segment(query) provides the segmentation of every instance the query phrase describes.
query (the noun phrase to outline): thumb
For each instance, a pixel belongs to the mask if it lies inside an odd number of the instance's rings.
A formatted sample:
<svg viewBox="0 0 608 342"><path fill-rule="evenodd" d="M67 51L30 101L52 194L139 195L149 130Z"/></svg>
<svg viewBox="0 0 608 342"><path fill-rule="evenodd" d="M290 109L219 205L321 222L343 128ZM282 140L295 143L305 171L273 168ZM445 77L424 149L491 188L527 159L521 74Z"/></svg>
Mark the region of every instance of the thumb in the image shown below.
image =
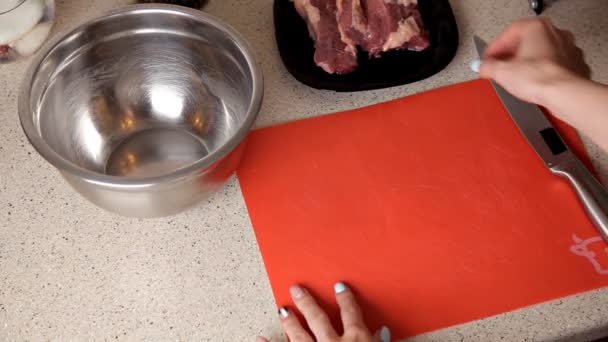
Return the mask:
<svg viewBox="0 0 608 342"><path fill-rule="evenodd" d="M382 326L374 335L374 341L385 342L391 342L391 333L389 328L385 326Z"/></svg>
<svg viewBox="0 0 608 342"><path fill-rule="evenodd" d="M479 69L479 73L482 78L491 79L496 80L500 74L504 72L507 67L507 63L498 60L486 58L482 62Z"/></svg>

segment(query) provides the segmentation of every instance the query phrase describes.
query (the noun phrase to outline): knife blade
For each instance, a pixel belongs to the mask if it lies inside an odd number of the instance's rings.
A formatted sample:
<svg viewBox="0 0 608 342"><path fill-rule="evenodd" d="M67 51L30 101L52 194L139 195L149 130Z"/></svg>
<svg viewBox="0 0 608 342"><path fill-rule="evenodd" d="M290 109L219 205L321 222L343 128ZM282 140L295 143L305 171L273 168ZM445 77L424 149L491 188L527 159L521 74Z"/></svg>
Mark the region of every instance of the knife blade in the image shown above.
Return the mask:
<svg viewBox="0 0 608 342"><path fill-rule="evenodd" d="M538 106L521 100L515 97L494 81L490 81L503 105L507 110L517 127L551 172L569 181L586 211L590 219L607 243L608 241L608 193L602 185L574 154ZM475 35L474 42L479 57L483 58L487 43Z"/></svg>

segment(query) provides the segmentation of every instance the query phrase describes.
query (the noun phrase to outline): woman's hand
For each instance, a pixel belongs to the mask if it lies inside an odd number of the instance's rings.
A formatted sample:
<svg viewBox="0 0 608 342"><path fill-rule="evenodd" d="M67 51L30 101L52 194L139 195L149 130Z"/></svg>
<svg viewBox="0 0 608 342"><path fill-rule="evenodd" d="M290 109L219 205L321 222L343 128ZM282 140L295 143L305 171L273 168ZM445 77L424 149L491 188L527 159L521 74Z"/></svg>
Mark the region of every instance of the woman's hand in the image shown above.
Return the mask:
<svg viewBox="0 0 608 342"><path fill-rule="evenodd" d="M493 42L487 48L480 69L481 77L492 79L512 94L525 101L544 106L556 116L585 134L608 153L608 86L589 80L590 70L584 59L583 52L575 45L574 36L569 32L558 29L547 19L526 19L514 23Z"/></svg>
<svg viewBox="0 0 608 342"><path fill-rule="evenodd" d="M279 315L283 329L291 342L311 342L315 341L324 342L390 342L390 330L384 326L373 336L363 321L363 315L352 291L344 283L338 282L334 287L336 300L340 308L341 317L344 330L344 334L340 337L331 324L327 315L305 288L296 285L291 287L290 292L295 305L304 317L308 326L314 336L310 335L300 322L294 313L285 307L279 308ZM258 337L257 342L268 342L269 340L263 337Z"/></svg>
<svg viewBox="0 0 608 342"><path fill-rule="evenodd" d="M556 83L565 82L578 79L587 79L590 75L590 70L584 59L582 50L576 46L573 34L557 28L546 18L535 18L521 20L514 23L489 45L485 52L480 70L481 77L493 79L511 93L525 101L545 105L544 91L546 87Z"/></svg>

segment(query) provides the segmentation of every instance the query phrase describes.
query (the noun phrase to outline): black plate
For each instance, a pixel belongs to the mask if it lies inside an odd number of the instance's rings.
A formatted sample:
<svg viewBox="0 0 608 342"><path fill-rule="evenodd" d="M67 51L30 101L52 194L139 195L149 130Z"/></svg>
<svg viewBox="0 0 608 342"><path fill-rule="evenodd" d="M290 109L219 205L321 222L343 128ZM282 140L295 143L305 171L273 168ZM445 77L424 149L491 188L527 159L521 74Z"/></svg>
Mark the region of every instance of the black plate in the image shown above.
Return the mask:
<svg viewBox="0 0 608 342"><path fill-rule="evenodd" d="M368 90L385 88L415 82L429 77L439 72L449 64L455 55L458 45L459 35L453 12L448 0L419 0L419 9L426 28L430 33L430 46L426 49L419 52L405 50L396 50L383 53L380 58L369 59L364 51L359 52L359 65L356 71L345 75L327 74L314 63L314 43L309 35L306 23L298 14L291 0L274 0L274 17L276 40L283 63L291 74L299 81L313 88L339 91L343 92Z"/></svg>

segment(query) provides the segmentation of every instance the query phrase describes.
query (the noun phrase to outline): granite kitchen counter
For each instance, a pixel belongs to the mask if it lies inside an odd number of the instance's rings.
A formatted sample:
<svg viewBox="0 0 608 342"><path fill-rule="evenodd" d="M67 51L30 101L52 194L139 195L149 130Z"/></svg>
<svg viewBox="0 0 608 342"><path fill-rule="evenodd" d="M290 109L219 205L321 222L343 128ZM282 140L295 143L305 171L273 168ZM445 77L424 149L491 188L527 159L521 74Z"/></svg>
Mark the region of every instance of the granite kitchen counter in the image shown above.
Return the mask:
<svg viewBox="0 0 608 342"><path fill-rule="evenodd" d="M20 128L17 113L18 88L28 64L28 60L0 67L0 340L164 340L253 341L258 334L279 338L281 334L271 290L238 184L234 178L212 198L191 210L172 217L157 219L128 219L100 210L75 193L52 167L33 150ZM266 86L265 101L256 125L263 126L371 104L478 77L469 70L469 63L475 56L472 41L474 33L490 40L512 20L531 14L526 0L451 0L460 29L461 43L454 61L442 72L424 81L383 90L352 93L336 93L308 88L292 78L280 62L273 35L272 0L211 0L206 10L232 24L250 41L263 68ZM449 341L544 340L585 341L608 333L608 288L577 295L416 337L415 341ZM573 31L593 68L595 79L608 84L608 0L557 0L544 12L560 26ZM54 33L114 8L127 4L130 0L58 0ZM608 175L608 157L588 142L587 149L605 180Z"/></svg>

